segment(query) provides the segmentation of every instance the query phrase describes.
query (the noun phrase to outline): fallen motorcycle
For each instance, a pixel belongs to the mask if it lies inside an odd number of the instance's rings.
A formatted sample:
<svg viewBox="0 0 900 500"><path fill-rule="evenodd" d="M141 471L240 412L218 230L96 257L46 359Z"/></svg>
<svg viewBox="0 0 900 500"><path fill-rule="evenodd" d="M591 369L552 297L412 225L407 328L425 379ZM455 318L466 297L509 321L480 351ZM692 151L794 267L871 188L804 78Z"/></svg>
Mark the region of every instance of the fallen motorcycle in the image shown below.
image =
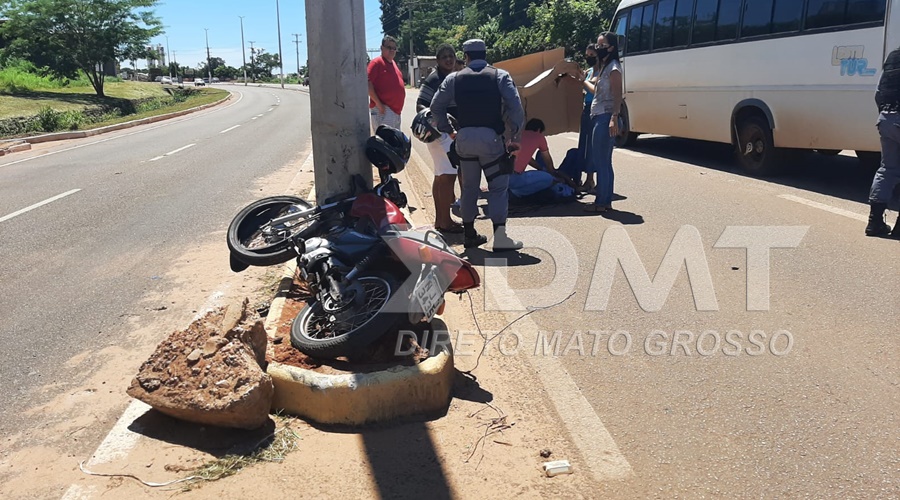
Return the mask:
<svg viewBox="0 0 900 500"><path fill-rule="evenodd" d="M366 156L379 171L380 183L373 189L316 208L294 197L273 197L251 204L236 216L228 230L228 245L232 253L232 264L264 266L282 263L296 256L300 274L309 287L313 297L295 318L291 330L291 344L306 355L322 358L351 356L361 351L404 320L413 323L430 320L443 309L445 292L460 293L480 285L480 278L476 270L450 247L436 231L414 231L400 209L407 201L392 175L403 170L410 154L410 140L399 130L381 126L367 142Z"/></svg>

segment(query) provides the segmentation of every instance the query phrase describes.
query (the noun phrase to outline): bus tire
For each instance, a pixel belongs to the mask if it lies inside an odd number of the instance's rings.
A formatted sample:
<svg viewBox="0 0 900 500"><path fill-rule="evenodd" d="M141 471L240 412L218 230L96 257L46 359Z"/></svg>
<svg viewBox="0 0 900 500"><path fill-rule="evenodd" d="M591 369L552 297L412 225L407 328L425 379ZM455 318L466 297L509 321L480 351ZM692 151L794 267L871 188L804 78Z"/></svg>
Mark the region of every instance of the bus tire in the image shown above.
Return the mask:
<svg viewBox="0 0 900 500"><path fill-rule="evenodd" d="M618 134L615 139L615 147L620 148L633 146L638 138L639 134L631 131L630 122L627 106L623 103L620 115L621 123L622 126Z"/></svg>
<svg viewBox="0 0 900 500"><path fill-rule="evenodd" d="M766 176L776 174L781 168L780 153L774 146L773 134L766 119L760 116L753 115L745 118L738 123L737 144L737 156L738 162L743 170L753 176Z"/></svg>
<svg viewBox="0 0 900 500"><path fill-rule="evenodd" d="M873 173L879 169L881 165L881 156L880 152L856 151L857 157L862 168Z"/></svg>

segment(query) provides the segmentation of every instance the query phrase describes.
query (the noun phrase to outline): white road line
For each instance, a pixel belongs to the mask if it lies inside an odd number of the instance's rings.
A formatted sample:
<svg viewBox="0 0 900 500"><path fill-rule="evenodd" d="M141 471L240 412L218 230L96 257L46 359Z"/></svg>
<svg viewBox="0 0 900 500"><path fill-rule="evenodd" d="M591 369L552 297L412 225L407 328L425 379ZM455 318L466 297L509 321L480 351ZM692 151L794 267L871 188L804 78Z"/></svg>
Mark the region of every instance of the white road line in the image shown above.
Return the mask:
<svg viewBox="0 0 900 500"><path fill-rule="evenodd" d="M265 114L261 114L257 115L257 117L263 117L264 115Z"/></svg>
<svg viewBox="0 0 900 500"><path fill-rule="evenodd" d="M152 162L153 162L161 159L165 157L163 154L162 156L158 156L153 158L147 161Z"/></svg>
<svg viewBox="0 0 900 500"><path fill-rule="evenodd" d="M628 156L639 158L645 158L648 156L644 154L624 149L615 148L614 151L625 155Z"/></svg>
<svg viewBox="0 0 900 500"><path fill-rule="evenodd" d="M257 117L252 117L251 120L255 120L259 118Z"/></svg>
<svg viewBox="0 0 900 500"><path fill-rule="evenodd" d="M172 121L168 121L160 125L155 126L129 133L67 148L42 154L35 156L3 164L0 164L0 168L9 166L57 154L119 139L139 134L185 121L195 117L189 117L182 119L177 119ZM211 113L227 109L239 103L243 98L243 93L236 92L240 97L233 103L221 108L216 108L208 112Z"/></svg>
<svg viewBox="0 0 900 500"><path fill-rule="evenodd" d="M53 202L70 195L81 191L81 189L74 189L61 194L50 198L5 216L0 218L0 222L6 221L30 211Z"/></svg>
<svg viewBox="0 0 900 500"><path fill-rule="evenodd" d="M168 156L173 155L177 153L192 147L196 145L196 143L192 143L192 144L187 145L177 149L169 152L164 155L164 156Z"/></svg>
<svg viewBox="0 0 900 500"><path fill-rule="evenodd" d="M220 134L223 134L235 129L241 126L242 125L237 125L233 126L220 132Z"/></svg>
<svg viewBox="0 0 900 500"><path fill-rule="evenodd" d="M798 203L829 212L862 222L867 222L868 220L867 216L865 215L842 209L793 195L783 194L778 196L780 198Z"/></svg>
<svg viewBox="0 0 900 500"><path fill-rule="evenodd" d="M562 422L585 461L585 467L590 470L596 480L602 482L626 478L634 474L631 466L581 390L565 369L560 360L554 356L540 356L533 352L524 355L554 406ZM536 346L538 341L539 326L528 316L519 319L517 331L521 336L521 345ZM518 311L526 310L514 294L510 297L503 296L502 303L493 288L485 287L486 291L492 298L495 304L510 304L515 311L505 312L507 319L511 321L517 319ZM483 282L502 282L506 280L499 268L485 265Z"/></svg>
<svg viewBox="0 0 900 500"><path fill-rule="evenodd" d="M274 110L274 107L270 108L266 111L269 112L270 112Z"/></svg>
<svg viewBox="0 0 900 500"><path fill-rule="evenodd" d="M127 456L128 452L134 447L140 438L140 434L129 429L135 420L152 408L148 405L136 399L131 402L122 415L91 457L86 463L86 467L94 466L109 463Z"/></svg>

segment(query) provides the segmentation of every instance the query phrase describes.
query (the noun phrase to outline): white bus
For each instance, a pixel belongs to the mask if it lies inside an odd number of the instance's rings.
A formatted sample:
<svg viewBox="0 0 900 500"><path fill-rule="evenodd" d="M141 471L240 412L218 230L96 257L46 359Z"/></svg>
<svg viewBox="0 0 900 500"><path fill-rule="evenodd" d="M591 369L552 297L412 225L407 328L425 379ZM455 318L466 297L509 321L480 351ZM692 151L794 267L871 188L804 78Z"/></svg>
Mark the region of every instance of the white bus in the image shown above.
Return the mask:
<svg viewBox="0 0 900 500"><path fill-rule="evenodd" d="M842 150L854 150L863 162L878 162L880 145L875 123L878 111L873 98L886 54L900 45L900 0L622 0L613 19L612 30L624 38L619 47L624 71L626 129L617 142L622 146L632 144L640 132L734 144L740 164L748 172L762 176L776 171L786 151L811 150L833 155Z"/></svg>

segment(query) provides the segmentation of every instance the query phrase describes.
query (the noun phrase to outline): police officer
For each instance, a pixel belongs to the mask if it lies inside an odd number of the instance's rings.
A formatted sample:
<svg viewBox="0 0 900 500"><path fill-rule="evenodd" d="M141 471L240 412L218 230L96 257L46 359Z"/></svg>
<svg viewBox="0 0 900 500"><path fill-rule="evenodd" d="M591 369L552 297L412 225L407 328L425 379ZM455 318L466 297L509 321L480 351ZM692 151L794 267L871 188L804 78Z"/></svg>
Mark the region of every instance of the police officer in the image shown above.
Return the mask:
<svg viewBox="0 0 900 500"><path fill-rule="evenodd" d="M883 66L883 71L875 97L880 113L877 124L881 140L882 154L882 163L874 178L869 197L870 209L869 221L865 231L866 236L884 236L890 232L892 237L900 237L900 219L892 230L884 221L884 213L890 200L900 184L900 47L889 54Z"/></svg>
<svg viewBox="0 0 900 500"><path fill-rule="evenodd" d="M505 227L508 213L508 194L509 174L513 171L514 156L520 148L519 142L524 123L524 111L515 85L508 72L490 66L486 60L486 46L483 40L473 39L465 42L463 48L467 68L446 77L433 97L431 109L440 131L453 134L453 129L447 117L447 109L455 105L459 131L455 132L455 150L459 157L462 180L461 212L464 228L464 247L469 248L477 247L487 242L488 238L476 232L475 225L482 170L488 181L488 207L494 230L493 251L518 250L523 244L508 237Z"/></svg>

